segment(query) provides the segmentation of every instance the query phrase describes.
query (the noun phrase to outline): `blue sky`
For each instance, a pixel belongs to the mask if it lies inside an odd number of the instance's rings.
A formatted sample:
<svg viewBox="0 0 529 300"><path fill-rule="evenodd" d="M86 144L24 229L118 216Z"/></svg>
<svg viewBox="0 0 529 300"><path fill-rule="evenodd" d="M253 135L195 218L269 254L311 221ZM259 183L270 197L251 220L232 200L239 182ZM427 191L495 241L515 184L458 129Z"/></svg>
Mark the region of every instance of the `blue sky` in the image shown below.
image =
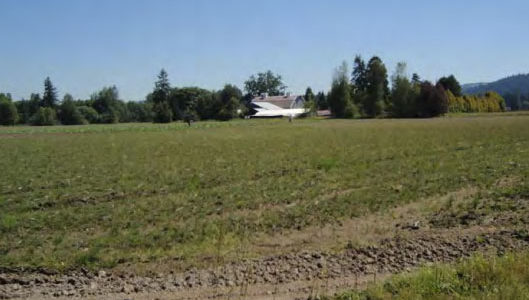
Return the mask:
<svg viewBox="0 0 529 300"><path fill-rule="evenodd" d="M416 72L426 79L435 80L441 76L453 73L463 83L496 80L506 75L529 72L529 0L445 0L441 1L397 0L378 1L328 0L183 0L0 0L0 91L13 93L14 98L29 97L30 92L41 92L44 78L49 75L60 93L70 92L76 98L85 98L103 86L116 85L123 100L141 100L152 90L155 77L162 67L168 71L173 86L194 85L209 89L219 89L226 83L234 83L242 88L243 82L252 74L269 69L282 75L291 92L300 93L309 85L318 90L328 90L334 68L344 60L351 62L355 54L362 54L366 59L375 54L382 58L391 73L397 61L407 61L409 73Z"/></svg>

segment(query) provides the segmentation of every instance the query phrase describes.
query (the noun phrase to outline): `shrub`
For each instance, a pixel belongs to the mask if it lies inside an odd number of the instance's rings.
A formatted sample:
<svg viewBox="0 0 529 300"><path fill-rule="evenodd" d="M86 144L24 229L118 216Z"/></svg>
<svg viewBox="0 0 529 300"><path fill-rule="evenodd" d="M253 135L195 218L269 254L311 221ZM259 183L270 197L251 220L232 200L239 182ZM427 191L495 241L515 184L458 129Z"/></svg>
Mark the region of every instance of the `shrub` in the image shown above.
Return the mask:
<svg viewBox="0 0 529 300"><path fill-rule="evenodd" d="M315 100L309 100L304 103L304 108L306 111L306 116L316 116L317 114L317 104Z"/></svg>
<svg viewBox="0 0 529 300"><path fill-rule="evenodd" d="M172 111L168 103L166 102L162 102L155 104L153 108L153 112L154 114L153 119L155 123L168 123L172 121L172 117L173 117Z"/></svg>
<svg viewBox="0 0 529 300"><path fill-rule="evenodd" d="M152 104L148 102L135 102L131 101L126 104L127 105L127 109L129 113L129 119L126 121L133 122L152 122L153 119L152 114Z"/></svg>
<svg viewBox="0 0 529 300"><path fill-rule="evenodd" d="M223 121L226 121L231 119L237 116L237 112L239 105L239 100L233 97L226 101L228 102L222 104L222 106L215 116L215 119Z"/></svg>
<svg viewBox="0 0 529 300"><path fill-rule="evenodd" d="M355 118L359 117L360 113L358 107L353 103L347 103L347 104L344 111L344 117L347 118Z"/></svg>
<svg viewBox="0 0 529 300"><path fill-rule="evenodd" d="M12 101L11 101L6 97L4 97L0 96L0 125L13 125L17 122L18 116L17 110L16 107Z"/></svg>
<svg viewBox="0 0 529 300"><path fill-rule="evenodd" d="M100 123L111 124L118 123L120 119L120 114L115 109L111 108L107 110L100 114L99 121Z"/></svg>
<svg viewBox="0 0 529 300"><path fill-rule="evenodd" d="M64 100L59 109L59 114L58 114L60 122L65 125L78 125L87 123L86 119L83 116L79 111L77 107L73 101L69 100Z"/></svg>
<svg viewBox="0 0 529 300"><path fill-rule="evenodd" d="M448 110L455 113L462 112L502 112L506 110L506 103L504 98L495 92L487 92L482 95L468 95L457 97L449 91L447 91L448 103Z"/></svg>
<svg viewBox="0 0 529 300"><path fill-rule="evenodd" d="M57 122L57 117L56 113L54 109L50 107L40 107L35 114L31 117L30 124L36 126L44 126L55 125Z"/></svg>
<svg viewBox="0 0 529 300"><path fill-rule="evenodd" d="M25 124L29 123L30 118L35 114L39 107L40 99L39 95L37 94L32 94L30 100L22 100L14 102L15 105L17 109L18 115L19 113L18 119L18 123L23 124Z"/></svg>
<svg viewBox="0 0 529 300"><path fill-rule="evenodd" d="M93 108L88 106L79 106L78 109L79 112L88 123L98 123L99 121L99 115L97 111Z"/></svg>
<svg viewBox="0 0 529 300"><path fill-rule="evenodd" d="M122 119L126 118L126 106L123 101L119 100L119 94L117 89L114 85L110 87L106 87L95 93L91 97L92 107L99 113L99 117L98 122L103 123L118 123Z"/></svg>
<svg viewBox="0 0 529 300"><path fill-rule="evenodd" d="M193 121L195 121L199 119L199 118L195 111L188 109L183 114L183 121L190 124Z"/></svg>

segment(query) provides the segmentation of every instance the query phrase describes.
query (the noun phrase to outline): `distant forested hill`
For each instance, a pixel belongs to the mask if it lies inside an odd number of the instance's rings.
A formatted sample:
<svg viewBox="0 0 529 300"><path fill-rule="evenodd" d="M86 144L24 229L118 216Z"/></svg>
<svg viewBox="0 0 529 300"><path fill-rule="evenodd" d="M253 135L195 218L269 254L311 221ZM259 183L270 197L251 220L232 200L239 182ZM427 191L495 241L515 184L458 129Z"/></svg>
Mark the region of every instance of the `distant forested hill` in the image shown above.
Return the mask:
<svg viewBox="0 0 529 300"><path fill-rule="evenodd" d="M462 86L463 93L468 94L478 94L483 93L489 91L494 91L504 96L508 94L529 94L529 74L521 74L504 78L494 82L488 83L482 83L466 84Z"/></svg>
<svg viewBox="0 0 529 300"><path fill-rule="evenodd" d="M524 109L525 110L529 109L529 74L521 74L504 78L494 82L488 83L480 83L466 84L461 87L464 94L481 94L490 91L494 91L503 96L509 109L514 110Z"/></svg>

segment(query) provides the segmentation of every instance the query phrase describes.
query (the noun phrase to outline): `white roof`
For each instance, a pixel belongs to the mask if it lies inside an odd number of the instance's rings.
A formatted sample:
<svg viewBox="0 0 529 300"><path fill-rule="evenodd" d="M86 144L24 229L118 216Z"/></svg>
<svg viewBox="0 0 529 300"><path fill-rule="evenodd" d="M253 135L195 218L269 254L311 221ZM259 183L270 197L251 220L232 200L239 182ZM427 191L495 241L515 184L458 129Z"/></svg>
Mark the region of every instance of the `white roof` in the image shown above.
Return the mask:
<svg viewBox="0 0 529 300"><path fill-rule="evenodd" d="M254 117L277 117L281 116L288 117L293 116L291 117L296 117L306 112L307 110L303 108L299 108L301 109L284 109L264 110L258 110L258 112L251 116Z"/></svg>
<svg viewBox="0 0 529 300"><path fill-rule="evenodd" d="M254 102L252 103L264 109L269 110L281 110L284 109L280 107L275 105L268 102Z"/></svg>
<svg viewBox="0 0 529 300"><path fill-rule="evenodd" d="M262 102L270 103L271 104L279 107L282 109L290 109L295 102L300 98L302 98L302 96L292 95L286 94L288 95L271 96L263 95L253 98L251 102L253 103Z"/></svg>

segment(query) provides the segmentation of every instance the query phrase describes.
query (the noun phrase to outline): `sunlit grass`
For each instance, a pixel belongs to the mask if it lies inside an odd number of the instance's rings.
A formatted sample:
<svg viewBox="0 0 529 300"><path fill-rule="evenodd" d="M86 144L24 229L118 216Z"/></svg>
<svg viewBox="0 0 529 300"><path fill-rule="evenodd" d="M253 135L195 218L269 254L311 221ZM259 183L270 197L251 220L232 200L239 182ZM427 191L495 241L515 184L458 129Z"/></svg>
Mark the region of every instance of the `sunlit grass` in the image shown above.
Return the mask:
<svg viewBox="0 0 529 300"><path fill-rule="evenodd" d="M406 275L398 275L383 283L374 285L364 291L344 293L336 297L323 299L343 300L392 299L529 299L529 252L515 254L508 254L502 257L486 257L479 255L454 265L442 265L427 267Z"/></svg>
<svg viewBox="0 0 529 300"><path fill-rule="evenodd" d="M17 127L0 129L0 266L42 266L62 269L79 266L100 267L168 261L193 264L218 255L232 256L239 245L250 242L256 233L275 233L320 224L326 224L407 203L429 196L447 193L470 185L486 189L503 176L512 175L528 178L529 116L497 117L448 118L421 120L296 120L291 124L284 120L245 120L196 123L190 128L180 123L164 125L148 124L129 124L68 127Z"/></svg>

